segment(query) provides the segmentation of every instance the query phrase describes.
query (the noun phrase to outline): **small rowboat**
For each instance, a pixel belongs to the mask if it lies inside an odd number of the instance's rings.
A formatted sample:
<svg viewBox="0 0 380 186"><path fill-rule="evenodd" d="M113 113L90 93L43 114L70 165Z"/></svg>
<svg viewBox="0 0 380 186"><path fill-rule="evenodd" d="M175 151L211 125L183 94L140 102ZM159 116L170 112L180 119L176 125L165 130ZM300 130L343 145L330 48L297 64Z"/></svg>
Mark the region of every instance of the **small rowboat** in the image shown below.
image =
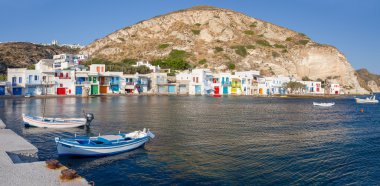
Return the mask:
<svg viewBox="0 0 380 186"><path fill-rule="evenodd" d="M136 131L129 133L120 133L116 135L106 135L94 137L78 137L67 139L61 139L56 136L55 141L57 144L57 150L59 156L104 156L111 155L133 150L142 146L151 139L156 136L148 130L144 129L143 131Z"/></svg>
<svg viewBox="0 0 380 186"><path fill-rule="evenodd" d="M23 120L25 125L28 126L38 127L47 128L71 128L76 127L89 126L94 117L92 113L86 113L84 118L52 118L36 116L30 116L23 114L22 115Z"/></svg>
<svg viewBox="0 0 380 186"><path fill-rule="evenodd" d="M326 107L330 107L336 104L334 102L328 103L323 103L313 102L313 105L316 106Z"/></svg>
<svg viewBox="0 0 380 186"><path fill-rule="evenodd" d="M374 95L372 96L368 98L368 97L364 99L359 98L355 98L357 104L358 103L362 103L360 104L369 103L377 103L380 101L376 100L376 96Z"/></svg>

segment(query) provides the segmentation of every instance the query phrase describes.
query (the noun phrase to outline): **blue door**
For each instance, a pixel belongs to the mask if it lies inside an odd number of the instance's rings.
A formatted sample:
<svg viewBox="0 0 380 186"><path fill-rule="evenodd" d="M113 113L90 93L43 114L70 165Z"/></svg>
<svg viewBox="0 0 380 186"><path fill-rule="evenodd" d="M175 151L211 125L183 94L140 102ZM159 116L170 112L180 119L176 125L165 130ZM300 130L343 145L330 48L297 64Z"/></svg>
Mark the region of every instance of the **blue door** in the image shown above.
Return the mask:
<svg viewBox="0 0 380 186"><path fill-rule="evenodd" d="M114 92L118 92L119 90L119 85L111 85L111 90Z"/></svg>
<svg viewBox="0 0 380 186"><path fill-rule="evenodd" d="M169 85L168 88L168 92L171 93L175 93L175 86L173 85Z"/></svg>
<svg viewBox="0 0 380 186"><path fill-rule="evenodd" d="M195 85L195 94L201 94L201 86L199 85Z"/></svg>
<svg viewBox="0 0 380 186"><path fill-rule="evenodd" d="M13 88L13 95L22 95L22 88L18 87L17 88Z"/></svg>
<svg viewBox="0 0 380 186"><path fill-rule="evenodd" d="M5 87L4 86L0 86L0 95L5 95Z"/></svg>
<svg viewBox="0 0 380 186"><path fill-rule="evenodd" d="M82 95L82 86L76 86L75 94L78 95Z"/></svg>
<svg viewBox="0 0 380 186"><path fill-rule="evenodd" d="M229 87L225 86L223 88L223 94L228 94L228 88Z"/></svg>

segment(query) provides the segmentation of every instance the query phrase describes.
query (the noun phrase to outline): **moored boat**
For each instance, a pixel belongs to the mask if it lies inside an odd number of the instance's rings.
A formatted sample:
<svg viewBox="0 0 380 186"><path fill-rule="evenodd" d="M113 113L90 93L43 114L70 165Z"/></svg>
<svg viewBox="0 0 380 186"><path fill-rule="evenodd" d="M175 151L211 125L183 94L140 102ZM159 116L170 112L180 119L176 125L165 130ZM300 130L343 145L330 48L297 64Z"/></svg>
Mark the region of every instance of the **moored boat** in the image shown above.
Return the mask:
<svg viewBox="0 0 380 186"><path fill-rule="evenodd" d="M330 107L334 105L336 104L334 102L328 103L324 103L320 102L322 103L314 102L313 101L313 105L316 106L326 107Z"/></svg>
<svg viewBox="0 0 380 186"><path fill-rule="evenodd" d="M377 100L375 95L373 95L373 96L365 98L366 99L359 98L355 98L356 103L364 104L365 103L378 103L379 101Z"/></svg>
<svg viewBox="0 0 380 186"><path fill-rule="evenodd" d="M153 133L148 130L144 129L143 131L136 131L129 133L120 133L116 135L105 135L94 137L77 137L66 139L55 138L55 142L57 143L57 150L59 156L104 156L111 155L133 150L142 146L151 139L155 137Z"/></svg>
<svg viewBox="0 0 380 186"><path fill-rule="evenodd" d="M91 122L94 118L94 115L91 113L86 113L84 118L54 118L35 116L30 116L23 114L22 115L23 120L25 125L28 126L38 127L47 128L71 128L76 127L89 126Z"/></svg>

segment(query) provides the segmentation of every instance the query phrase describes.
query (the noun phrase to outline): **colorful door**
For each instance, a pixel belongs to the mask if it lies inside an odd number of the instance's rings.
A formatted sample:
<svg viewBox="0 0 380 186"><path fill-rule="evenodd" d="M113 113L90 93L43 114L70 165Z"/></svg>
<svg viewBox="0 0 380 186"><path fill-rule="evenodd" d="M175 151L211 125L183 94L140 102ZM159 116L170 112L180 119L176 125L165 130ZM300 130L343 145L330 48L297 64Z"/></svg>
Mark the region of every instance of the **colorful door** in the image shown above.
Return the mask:
<svg viewBox="0 0 380 186"><path fill-rule="evenodd" d="M66 93L66 88L57 88L57 95L65 95Z"/></svg>
<svg viewBox="0 0 380 186"><path fill-rule="evenodd" d="M94 95L98 94L98 85L91 85L91 95Z"/></svg>
<svg viewBox="0 0 380 186"><path fill-rule="evenodd" d="M105 77L100 77L99 80L100 80L100 84L103 85L105 82Z"/></svg>
<svg viewBox="0 0 380 186"><path fill-rule="evenodd" d="M22 88L18 87L17 88L13 88L13 95L22 95Z"/></svg>
<svg viewBox="0 0 380 186"><path fill-rule="evenodd" d="M28 87L27 89L27 93L29 93L31 95L35 95L36 93L36 87Z"/></svg>
<svg viewBox="0 0 380 186"><path fill-rule="evenodd" d="M100 92L101 94L105 94L108 93L108 86L100 86Z"/></svg>
<svg viewBox="0 0 380 186"><path fill-rule="evenodd" d="M168 88L168 92L171 93L175 93L175 86L173 85L169 85Z"/></svg>
<svg viewBox="0 0 380 186"><path fill-rule="evenodd" d="M225 86L223 88L223 94L228 94L228 88L229 87Z"/></svg>
<svg viewBox="0 0 380 186"><path fill-rule="evenodd" d="M214 89L214 94L219 94L219 86L215 86Z"/></svg>
<svg viewBox="0 0 380 186"><path fill-rule="evenodd" d="M113 92L118 92L119 90L119 85L112 85L111 88Z"/></svg>
<svg viewBox="0 0 380 186"><path fill-rule="evenodd" d="M77 95L82 95L82 86L76 86L75 93Z"/></svg>
<svg viewBox="0 0 380 186"><path fill-rule="evenodd" d="M195 85L195 94L201 94L201 86L199 85Z"/></svg>
<svg viewBox="0 0 380 186"><path fill-rule="evenodd" d="M259 90L259 94L262 95L263 95L263 89L261 87Z"/></svg>
<svg viewBox="0 0 380 186"><path fill-rule="evenodd" d="M4 86L0 86L0 95L5 95L5 87Z"/></svg>

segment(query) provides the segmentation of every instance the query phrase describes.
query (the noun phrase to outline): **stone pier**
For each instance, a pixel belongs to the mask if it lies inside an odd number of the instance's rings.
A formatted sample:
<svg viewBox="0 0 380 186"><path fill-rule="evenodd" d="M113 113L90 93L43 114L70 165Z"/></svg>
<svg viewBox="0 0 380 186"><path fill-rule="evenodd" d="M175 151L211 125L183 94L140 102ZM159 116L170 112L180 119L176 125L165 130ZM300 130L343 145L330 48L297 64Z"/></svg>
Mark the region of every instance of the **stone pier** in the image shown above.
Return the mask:
<svg viewBox="0 0 380 186"><path fill-rule="evenodd" d="M37 155L38 149L30 143L16 133L9 129L4 129L7 127L1 119L0 120L0 186L17 185L31 185L35 186L52 185L72 185L74 186L89 185L85 179L80 177L76 179L68 181L64 181L60 180L61 170L66 169L66 167L62 167L59 169L53 170L47 168L45 162L39 161Z"/></svg>

